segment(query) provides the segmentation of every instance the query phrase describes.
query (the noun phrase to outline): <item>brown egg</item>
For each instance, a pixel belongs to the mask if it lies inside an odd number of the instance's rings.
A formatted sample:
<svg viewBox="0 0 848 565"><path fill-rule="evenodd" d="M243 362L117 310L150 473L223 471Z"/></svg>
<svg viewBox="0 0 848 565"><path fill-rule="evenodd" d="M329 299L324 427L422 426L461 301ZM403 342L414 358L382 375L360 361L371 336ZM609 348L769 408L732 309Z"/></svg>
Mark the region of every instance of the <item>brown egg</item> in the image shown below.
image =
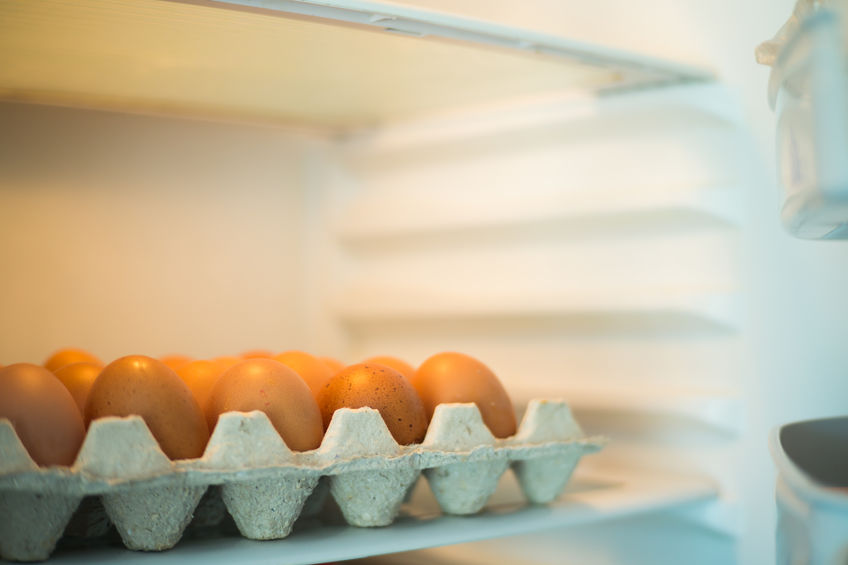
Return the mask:
<svg viewBox="0 0 848 565"><path fill-rule="evenodd" d="M197 401L202 411L205 413L211 391L220 376L224 371L221 366L217 362L204 360L199 360L190 362L179 367L176 371L177 374L189 388Z"/></svg>
<svg viewBox="0 0 848 565"><path fill-rule="evenodd" d="M412 381L425 406L428 419L432 417L436 405L444 403L465 403L474 402L478 407L486 424L495 437L504 438L515 435L517 426L513 406L503 386L491 370L481 362L467 355L449 352L435 355L427 359L418 369Z"/></svg>
<svg viewBox="0 0 848 565"><path fill-rule="evenodd" d="M33 364L19 363L10 365L0 370L0 418L6 418L10 420L19 438L37 465L72 465L84 439L85 429L82 416L71 394L49 370Z"/></svg>
<svg viewBox="0 0 848 565"><path fill-rule="evenodd" d="M221 356L212 360L219 368L221 374L227 370L231 367L245 360L240 357L232 356Z"/></svg>
<svg viewBox="0 0 848 565"><path fill-rule="evenodd" d="M164 363L153 358L139 355L132 355L117 359L104 368L92 387L86 407L86 422L106 416L121 416L138 415L142 417L165 454L172 459L196 458L201 456L209 437L206 421L200 408L187 385Z"/></svg>
<svg viewBox="0 0 848 565"><path fill-rule="evenodd" d="M333 375L334 375L344 369L345 365L337 359L330 357L320 357L319 359L326 365L330 368Z"/></svg>
<svg viewBox="0 0 848 565"><path fill-rule="evenodd" d="M323 437L323 429L320 410L307 385L294 371L281 363L270 359L256 358L247 360L232 367L219 378L212 391L206 413L209 428L213 430L220 414L231 411L246 412L257 410L263 411L289 448L296 451L304 451L318 448Z"/></svg>
<svg viewBox="0 0 848 565"><path fill-rule="evenodd" d="M172 354L170 355L161 356L159 360L173 370L175 370L184 365L193 361L191 357L179 354Z"/></svg>
<svg viewBox="0 0 848 565"><path fill-rule="evenodd" d="M392 368L402 374L406 378L411 381L415 373L415 369L403 360L390 356L377 356L366 359L363 363L370 364L381 364Z"/></svg>
<svg viewBox="0 0 848 565"><path fill-rule="evenodd" d="M264 349L253 349L241 353L240 356L242 359L265 358L274 358L274 354L272 351Z"/></svg>
<svg viewBox="0 0 848 565"><path fill-rule="evenodd" d="M90 390L94 382L102 370L102 366L91 363L81 362L67 365L55 371L55 375L71 394L80 410L80 415L84 414L87 400Z"/></svg>
<svg viewBox="0 0 848 565"><path fill-rule="evenodd" d="M392 435L399 444L405 445L422 441L427 431L427 416L420 398L410 383L398 372L388 366L373 364L356 364L346 368L332 378L326 385L319 398L319 404L326 430L335 411L342 407L353 408L368 407L378 410Z"/></svg>
<svg viewBox="0 0 848 565"><path fill-rule="evenodd" d="M285 365L293 370L306 382L316 399L325 385L332 377L334 373L324 362L310 354L300 351L287 351L276 356L275 360Z"/></svg>
<svg viewBox="0 0 848 565"><path fill-rule="evenodd" d="M53 373L64 366L69 364L83 362L96 364L102 367L103 363L100 359L84 350L72 348L67 348L56 351L44 362L44 367Z"/></svg>

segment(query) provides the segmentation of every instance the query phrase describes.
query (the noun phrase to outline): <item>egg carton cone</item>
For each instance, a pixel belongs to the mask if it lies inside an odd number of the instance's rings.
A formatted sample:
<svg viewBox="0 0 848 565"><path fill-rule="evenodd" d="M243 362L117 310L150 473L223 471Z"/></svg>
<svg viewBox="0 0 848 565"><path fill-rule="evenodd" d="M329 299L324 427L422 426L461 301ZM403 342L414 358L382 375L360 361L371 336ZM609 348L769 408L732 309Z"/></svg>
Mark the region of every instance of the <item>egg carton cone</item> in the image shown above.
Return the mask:
<svg viewBox="0 0 848 565"><path fill-rule="evenodd" d="M544 456L515 459L512 465L523 493L530 502L541 504L553 501L564 489L583 453L578 443L566 444L560 452ZM584 433L565 405L547 402L535 404L526 414L521 426L513 441L519 444L535 444L559 441L575 441L584 437Z"/></svg>
<svg viewBox="0 0 848 565"><path fill-rule="evenodd" d="M90 427L74 466L82 477L89 477L94 481L112 482L117 478L138 481L133 489L114 488L101 492L101 500L108 516L118 531L127 549L157 551L173 547L180 539L207 487L188 483L186 475L174 471L173 462L163 453L142 418L133 418L124 422L96 421ZM155 476L155 481L144 481Z"/></svg>
<svg viewBox="0 0 848 565"><path fill-rule="evenodd" d="M362 527L385 526L391 524L398 512L408 489L414 484L420 474L420 470L411 458L402 456L408 451L397 444L377 411L369 409L338 411L334 413L319 451L323 459L339 461L337 471L330 478L330 493L338 505L345 519L349 524ZM361 457L374 462L363 470L357 470Z"/></svg>
<svg viewBox="0 0 848 565"><path fill-rule="evenodd" d="M429 428L423 442L423 446L436 452L446 451L450 452L467 451L489 447L492 451L492 458L477 462L460 462L428 468L424 472L433 493L442 510L449 514L473 514L482 509L486 502L496 489L498 481L509 465L509 456L505 453L494 453L496 440L484 423L476 404L458 406L448 405L440 405L436 407L432 424Z"/></svg>
<svg viewBox="0 0 848 565"><path fill-rule="evenodd" d="M254 411L252 419L232 414L226 414L220 418L198 467L214 471L227 471L271 468L280 470L271 476L242 481L224 481L221 487L221 497L242 535L248 538L258 540L279 539L288 536L305 502L317 485L320 475L309 469L304 469L296 464L294 454L285 444L263 413Z"/></svg>
<svg viewBox="0 0 848 565"><path fill-rule="evenodd" d="M129 550L162 551L176 545L193 519L192 527L216 526L229 514L243 537L260 540L286 538L298 517L316 515L331 496L349 525L364 527L388 526L396 517L407 494L423 473L444 514L472 514L482 510L506 469L513 468L529 503L546 503L560 495L580 457L603 448L606 438L585 436L565 403L557 400L531 400L516 435L503 439L493 438L474 403L438 405L422 444L398 446L376 409L365 408L336 410L319 448L304 453L290 450L262 412L222 414L200 459L168 460L141 417L105 418L92 422L75 463L70 467L38 467L29 456L8 420L0 419L0 556L9 560L34 561L47 559L73 517L68 533L83 531L98 536L111 521ZM75 513L83 498L87 502Z"/></svg>
<svg viewBox="0 0 848 565"><path fill-rule="evenodd" d="M0 476L11 478L21 476L44 479L35 491L15 489L15 482L11 480L11 488L0 489L0 557L23 561L44 560L49 556L83 497L82 495L64 492L60 486L63 481L59 470L53 471L54 476L43 475L22 445L8 420L0 421Z"/></svg>

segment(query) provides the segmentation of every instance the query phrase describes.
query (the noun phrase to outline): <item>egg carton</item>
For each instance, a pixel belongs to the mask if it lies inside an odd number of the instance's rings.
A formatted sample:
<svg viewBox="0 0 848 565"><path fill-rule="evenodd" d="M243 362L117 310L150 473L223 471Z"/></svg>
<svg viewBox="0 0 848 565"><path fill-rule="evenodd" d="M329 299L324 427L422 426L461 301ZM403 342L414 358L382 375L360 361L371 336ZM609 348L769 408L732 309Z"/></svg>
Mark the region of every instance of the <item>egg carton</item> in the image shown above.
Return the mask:
<svg viewBox="0 0 848 565"><path fill-rule="evenodd" d="M39 468L29 456L8 420L0 419L0 556L9 560L34 561L48 558L84 497L97 497L128 549L158 552L175 546L191 520L221 521L228 511L243 537L262 540L286 538L299 515L316 513L329 495L335 500L347 524L363 527L391 525L405 497L423 472L443 513L466 515L480 511L494 491L501 475L511 466L528 502L542 504L552 501L562 492L581 456L601 449L605 438L586 438L564 402L551 400L531 400L516 435L505 439L494 439L475 404L446 404L437 406L423 443L407 446L397 445L377 410L368 408L336 410L320 447L308 452L291 452L263 412L227 413L220 416L202 458L172 461L164 454L141 417L105 418L92 421L74 466ZM203 495L208 489L219 485L220 499ZM106 521L101 512L92 529L101 532Z"/></svg>

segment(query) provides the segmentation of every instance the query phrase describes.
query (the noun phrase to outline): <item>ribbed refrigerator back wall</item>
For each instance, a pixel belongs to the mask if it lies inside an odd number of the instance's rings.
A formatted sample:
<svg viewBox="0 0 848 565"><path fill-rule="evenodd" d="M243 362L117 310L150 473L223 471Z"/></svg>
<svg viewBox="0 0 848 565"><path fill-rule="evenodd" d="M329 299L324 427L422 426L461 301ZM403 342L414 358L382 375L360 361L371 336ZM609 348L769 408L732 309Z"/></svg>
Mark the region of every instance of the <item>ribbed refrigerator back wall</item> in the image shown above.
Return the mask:
<svg viewBox="0 0 848 565"><path fill-rule="evenodd" d="M741 193L745 171L746 138L732 114L699 104L697 86L658 100L637 93L587 103L581 112L495 128L393 143L365 135L342 143L318 209L324 228L320 266L327 280L318 318L325 321L323 335L333 335L350 361L380 354L396 354L417 364L434 352L451 348L478 356L494 368L519 403L541 392L567 398L589 431L609 434L614 442L585 467L646 467L713 477L722 487L722 500L713 514L696 520L730 538L737 534L731 506L736 494L736 438L743 424L740 268Z"/></svg>

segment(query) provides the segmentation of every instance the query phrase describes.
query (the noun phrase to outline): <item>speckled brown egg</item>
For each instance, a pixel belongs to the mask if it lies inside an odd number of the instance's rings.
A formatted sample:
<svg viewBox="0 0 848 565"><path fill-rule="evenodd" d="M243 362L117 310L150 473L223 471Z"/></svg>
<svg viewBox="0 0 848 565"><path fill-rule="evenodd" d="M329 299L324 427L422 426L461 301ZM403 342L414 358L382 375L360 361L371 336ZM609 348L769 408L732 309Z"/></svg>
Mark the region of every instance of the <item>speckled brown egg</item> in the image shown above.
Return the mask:
<svg viewBox="0 0 848 565"><path fill-rule="evenodd" d="M423 440L427 429L427 416L420 398L410 383L397 371L384 365L372 364L356 364L346 368L332 378L325 386L319 398L319 403L325 428L329 425L335 411L340 408L355 408L368 407L378 410L395 440L402 445L417 443Z"/></svg>
<svg viewBox="0 0 848 565"><path fill-rule="evenodd" d="M50 371L37 365L17 362L0 370L0 417L9 419L22 443L33 460L39 465L72 465L84 439L85 429L82 416L71 394Z"/></svg>
<svg viewBox="0 0 848 565"><path fill-rule="evenodd" d="M220 377L213 388L208 402L206 414L209 427L213 430L220 414L231 411L246 412L257 410L264 412L274 427L291 450L300 451L315 449L320 445L323 435L321 412L308 386L298 374L288 367L271 359L253 358L233 366Z"/></svg>
<svg viewBox="0 0 848 565"><path fill-rule="evenodd" d="M67 365L55 371L54 374L59 380L69 391L77 404L81 414L84 414L87 401L91 388L102 370L102 366L93 363L81 362Z"/></svg>
<svg viewBox="0 0 848 565"><path fill-rule="evenodd" d="M50 355L44 363L44 367L49 371L53 372L69 364L83 362L92 363L103 367L102 361L92 354L84 350L75 348L66 348L57 351Z"/></svg>
<svg viewBox="0 0 848 565"><path fill-rule="evenodd" d="M429 358L418 368L412 383L424 403L428 419L432 418L436 405L444 403L467 403L474 402L480 410L483 420L495 437L504 438L514 435L517 427L514 409L504 388L493 372L481 362L467 355L451 352L437 354Z"/></svg>
<svg viewBox="0 0 848 565"><path fill-rule="evenodd" d="M363 363L370 364L381 364L392 368L402 374L406 378L411 381L415 373L415 369L410 365L404 361L396 357L390 356L377 356L366 359Z"/></svg>
<svg viewBox="0 0 848 565"><path fill-rule="evenodd" d="M107 416L124 416L137 415L142 417L165 454L172 459L198 458L202 455L209 437L209 433L203 413L188 387L175 372L162 362L150 357L139 355L132 355L117 359L105 367L92 386L86 407L86 422Z"/></svg>
<svg viewBox="0 0 848 565"><path fill-rule="evenodd" d="M310 354L302 351L287 351L276 356L275 360L285 365L293 370L306 382L316 399L325 385L332 377L335 373L324 362Z"/></svg>

